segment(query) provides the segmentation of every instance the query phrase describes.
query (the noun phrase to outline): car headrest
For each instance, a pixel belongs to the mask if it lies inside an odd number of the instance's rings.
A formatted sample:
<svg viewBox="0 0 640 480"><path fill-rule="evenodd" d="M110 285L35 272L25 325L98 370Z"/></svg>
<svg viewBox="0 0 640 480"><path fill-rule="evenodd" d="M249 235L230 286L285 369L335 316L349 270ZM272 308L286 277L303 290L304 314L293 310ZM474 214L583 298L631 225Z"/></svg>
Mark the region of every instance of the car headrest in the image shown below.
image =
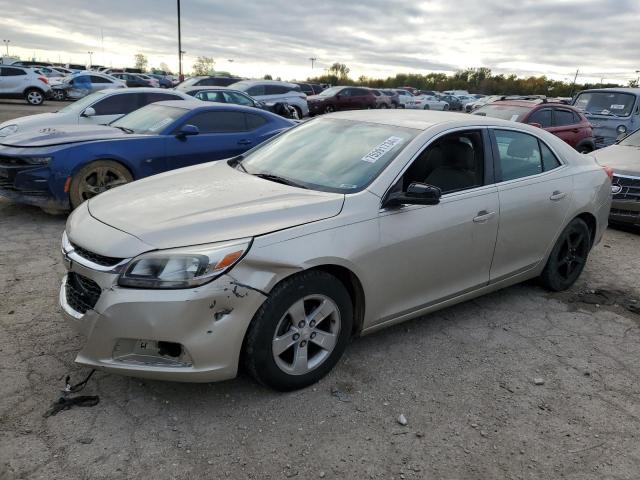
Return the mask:
<svg viewBox="0 0 640 480"><path fill-rule="evenodd" d="M447 165L454 168L470 170L475 170L475 160L473 148L469 144L456 140L443 142L443 147L446 154Z"/></svg>
<svg viewBox="0 0 640 480"><path fill-rule="evenodd" d="M533 155L534 143L530 142L516 141L515 140L510 142L507 151L507 155L511 157L520 158L529 158Z"/></svg>

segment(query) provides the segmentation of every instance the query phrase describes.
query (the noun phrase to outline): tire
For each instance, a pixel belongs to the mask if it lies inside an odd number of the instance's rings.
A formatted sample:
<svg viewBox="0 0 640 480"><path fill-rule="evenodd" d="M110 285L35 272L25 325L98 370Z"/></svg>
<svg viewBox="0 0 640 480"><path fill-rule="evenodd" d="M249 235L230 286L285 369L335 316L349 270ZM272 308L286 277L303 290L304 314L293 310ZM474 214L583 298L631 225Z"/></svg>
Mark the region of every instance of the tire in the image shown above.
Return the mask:
<svg viewBox="0 0 640 480"><path fill-rule="evenodd" d="M31 105L37 106L42 104L45 99L44 93L39 89L35 88L31 88L26 90L24 95L27 102Z"/></svg>
<svg viewBox="0 0 640 480"><path fill-rule="evenodd" d="M591 146L587 145L582 145L577 148L578 152L582 154L587 154L592 152L593 150L593 148Z"/></svg>
<svg viewBox="0 0 640 480"><path fill-rule="evenodd" d="M576 218L570 222L560 235L548 259L540 278L544 287L552 291L562 291L571 287L584 269L591 246L591 236L589 228L583 220Z"/></svg>
<svg viewBox="0 0 640 480"><path fill-rule="evenodd" d="M429 105L425 105L423 109L426 110L430 110L430 106Z"/></svg>
<svg viewBox="0 0 640 480"><path fill-rule="evenodd" d="M448 111L449 109L449 105L447 104L443 106L443 111Z"/></svg>
<svg viewBox="0 0 640 480"><path fill-rule="evenodd" d="M58 89L53 89L51 94L53 99L57 101L64 101L66 98L66 93L64 90Z"/></svg>
<svg viewBox="0 0 640 480"><path fill-rule="evenodd" d="M288 391L306 387L318 381L332 369L341 357L350 339L353 322L353 309L350 296L343 284L334 276L320 270L314 270L294 275L277 285L255 315L248 330L243 351L243 363L248 372L260 383L279 391ZM310 318L313 314L322 310L325 315L314 328ZM313 337L333 344L330 349L321 348ZM274 349L282 349L278 354ZM312 366L308 362L317 363Z"/></svg>
<svg viewBox="0 0 640 480"><path fill-rule="evenodd" d="M298 107L296 106L292 106L295 110L297 115L297 119L299 120L303 118L302 110Z"/></svg>
<svg viewBox="0 0 640 480"><path fill-rule="evenodd" d="M380 106L381 109L387 109L388 107L386 103L382 103Z"/></svg>
<svg viewBox="0 0 640 480"><path fill-rule="evenodd" d="M87 200L105 191L133 181L133 176L127 168L118 162L107 160L99 160L90 163L81 168L73 177L71 183L69 192L71 207L74 209Z"/></svg>
<svg viewBox="0 0 640 480"><path fill-rule="evenodd" d="M331 105L327 105L324 110L324 113L330 113L335 112L335 107L334 107Z"/></svg>

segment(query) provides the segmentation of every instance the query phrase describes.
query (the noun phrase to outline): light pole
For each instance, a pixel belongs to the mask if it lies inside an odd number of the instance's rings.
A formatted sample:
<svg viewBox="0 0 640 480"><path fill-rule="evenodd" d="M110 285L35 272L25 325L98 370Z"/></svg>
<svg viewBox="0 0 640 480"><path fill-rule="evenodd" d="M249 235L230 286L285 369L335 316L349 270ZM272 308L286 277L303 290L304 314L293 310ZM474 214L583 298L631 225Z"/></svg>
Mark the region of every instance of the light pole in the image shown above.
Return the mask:
<svg viewBox="0 0 640 480"><path fill-rule="evenodd" d="M310 57L309 59L311 62L311 67L313 71L315 61L317 60L317 57Z"/></svg>
<svg viewBox="0 0 640 480"><path fill-rule="evenodd" d="M179 64L179 80L180 82L184 81L183 69L182 60L182 56L184 53L181 46L181 4L180 0L177 0L177 9L178 31L178 42Z"/></svg>
<svg viewBox="0 0 640 480"><path fill-rule="evenodd" d="M92 54L95 52L91 51L86 52L89 54L89 68L91 68L92 64Z"/></svg>
<svg viewBox="0 0 640 480"><path fill-rule="evenodd" d="M3 40L4 45L5 43L6 49L6 55L9 56L9 46L10 40Z"/></svg>
<svg viewBox="0 0 640 480"><path fill-rule="evenodd" d="M636 80L637 85L639 82L640 84L640 75L639 75ZM636 74L640 74L640 70L636 70L635 72Z"/></svg>

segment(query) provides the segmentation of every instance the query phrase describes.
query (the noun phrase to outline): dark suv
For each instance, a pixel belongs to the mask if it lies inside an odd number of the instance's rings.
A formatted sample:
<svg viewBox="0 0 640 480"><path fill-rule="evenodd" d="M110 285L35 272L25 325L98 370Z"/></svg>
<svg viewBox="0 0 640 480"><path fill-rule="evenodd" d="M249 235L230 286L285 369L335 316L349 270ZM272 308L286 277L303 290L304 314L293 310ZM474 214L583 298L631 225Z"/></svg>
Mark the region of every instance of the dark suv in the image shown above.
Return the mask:
<svg viewBox="0 0 640 480"><path fill-rule="evenodd" d="M317 84L306 83L300 82L293 82L296 84L300 87L301 91L307 95L307 96L316 95L322 92L324 89L321 85Z"/></svg>
<svg viewBox="0 0 640 480"><path fill-rule="evenodd" d="M338 87L330 87L317 95L307 97L310 115L325 113L341 110L370 109L376 108L377 101L376 97L370 89L362 87Z"/></svg>
<svg viewBox="0 0 640 480"><path fill-rule="evenodd" d="M585 116L576 108L560 103L552 103L543 98L518 97L516 98L506 98L483 106L473 112L474 115L481 115L529 124L542 128L557 136L581 153L587 153L596 149L593 135L592 126Z"/></svg>

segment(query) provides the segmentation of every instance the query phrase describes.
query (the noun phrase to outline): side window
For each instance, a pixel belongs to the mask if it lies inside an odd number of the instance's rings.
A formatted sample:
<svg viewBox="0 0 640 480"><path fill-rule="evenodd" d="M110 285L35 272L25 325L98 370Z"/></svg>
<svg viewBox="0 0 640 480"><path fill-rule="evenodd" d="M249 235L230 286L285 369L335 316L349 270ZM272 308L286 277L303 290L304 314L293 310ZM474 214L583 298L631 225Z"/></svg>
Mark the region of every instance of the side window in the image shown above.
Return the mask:
<svg viewBox="0 0 640 480"><path fill-rule="evenodd" d="M494 130L494 134L498 149L498 153L502 175L502 180L505 181L529 176L538 174L542 172L541 154L537 138L531 135L519 132L502 130Z"/></svg>
<svg viewBox="0 0 640 480"><path fill-rule="evenodd" d="M161 101L182 100L183 98L177 95L162 93L151 92L149 93L142 94L142 99L139 103L140 107L144 106L148 104L157 102Z"/></svg>
<svg viewBox="0 0 640 480"><path fill-rule="evenodd" d="M573 112L568 110L560 109L554 109L554 126L562 126L573 125L574 121Z"/></svg>
<svg viewBox="0 0 640 480"><path fill-rule="evenodd" d="M533 112L527 121L529 123L536 123L540 124L543 128L547 128L552 126L552 113L550 109L543 109Z"/></svg>
<svg viewBox="0 0 640 480"><path fill-rule="evenodd" d="M224 97L221 92L209 91L205 91L203 92L199 92L196 96L196 98L206 101L213 102L217 102L224 103L225 101Z"/></svg>
<svg viewBox="0 0 640 480"><path fill-rule="evenodd" d="M478 130L472 130L453 133L440 138L424 150L404 174L403 179L403 189L406 190L411 183L416 182L437 186L445 193L459 191L484 185L484 144L482 138L482 132Z"/></svg>
<svg viewBox="0 0 640 480"><path fill-rule="evenodd" d="M349 97L353 96L353 89L348 88L339 92L340 95L344 97Z"/></svg>
<svg viewBox="0 0 640 480"><path fill-rule="evenodd" d="M574 124L578 124L582 123L582 119L576 112L572 112L573 114Z"/></svg>
<svg viewBox="0 0 640 480"><path fill-rule="evenodd" d="M265 94L268 95L281 95L285 94L291 90L287 87L279 85L267 85L263 88L265 88Z"/></svg>
<svg viewBox="0 0 640 480"><path fill-rule="evenodd" d="M241 112L221 111L210 111L208 112L200 112L188 119L185 123L197 126L201 134L212 133L225 133L246 131L246 127L245 114Z"/></svg>
<svg viewBox="0 0 640 480"><path fill-rule="evenodd" d="M247 93L251 96L256 96L265 95L265 89L264 85L257 85L250 87L247 91Z"/></svg>
<svg viewBox="0 0 640 480"><path fill-rule="evenodd" d="M227 103L249 106L254 107L254 102L250 99L244 95L233 92L223 92L224 98Z"/></svg>
<svg viewBox="0 0 640 480"><path fill-rule="evenodd" d="M548 147L541 141L539 141L540 148L542 156L543 170L545 171L549 171L559 167L561 165L558 159Z"/></svg>
<svg viewBox="0 0 640 480"><path fill-rule="evenodd" d="M266 124L267 120L263 117L259 115L255 114L245 114L247 125L247 130L253 130L258 128Z"/></svg>
<svg viewBox="0 0 640 480"><path fill-rule="evenodd" d="M107 79L103 77L92 75L90 77L91 82L94 83L100 83L104 84L109 83L113 83Z"/></svg>
<svg viewBox="0 0 640 480"><path fill-rule="evenodd" d="M3 67L2 70L2 76L22 76L27 74L24 70L16 68L7 67Z"/></svg>
<svg viewBox="0 0 640 480"><path fill-rule="evenodd" d="M97 115L108 115L127 114L139 108L137 97L138 94L128 94L122 94L112 95L99 101L92 106L94 109Z"/></svg>

